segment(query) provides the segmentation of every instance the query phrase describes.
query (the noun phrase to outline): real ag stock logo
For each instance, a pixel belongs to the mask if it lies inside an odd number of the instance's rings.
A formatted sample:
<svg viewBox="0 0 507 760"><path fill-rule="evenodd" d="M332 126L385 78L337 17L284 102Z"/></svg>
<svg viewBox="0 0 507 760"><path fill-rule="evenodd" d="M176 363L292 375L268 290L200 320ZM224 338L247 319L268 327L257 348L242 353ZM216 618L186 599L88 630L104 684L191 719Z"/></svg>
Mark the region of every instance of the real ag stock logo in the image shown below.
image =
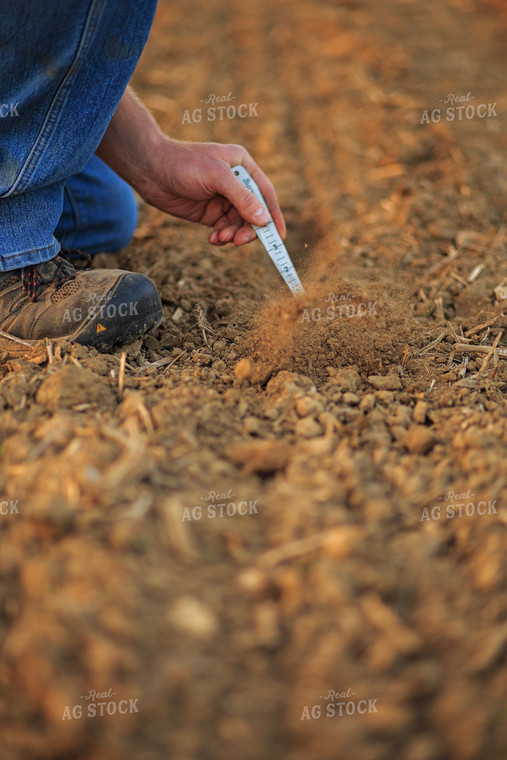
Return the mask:
<svg viewBox="0 0 507 760"><path fill-rule="evenodd" d="M428 521L432 520L461 518L465 516L470 517L477 515L481 516L494 514L498 514L495 506L497 500L480 501L476 502L471 500L474 496L468 488L467 492L457 493L453 491L449 491L445 496L438 498L445 503L445 508L439 504L429 507L424 508L420 521Z"/></svg>
<svg viewBox="0 0 507 760"><path fill-rule="evenodd" d="M350 688L346 691L329 690L326 695L320 696L319 699L327 702L324 706L320 704L306 705L303 709L300 720L314 720L323 717L329 718L351 716L357 713L359 714L374 713L378 712L376 704L378 699L364 699L354 700L350 698L356 694Z"/></svg>
<svg viewBox="0 0 507 760"><path fill-rule="evenodd" d="M439 123L442 117L446 122L451 122L455 120L460 121L465 119L469 120L476 117L481 118L492 118L497 117L496 108L497 103L481 103L476 106L469 101L477 99L469 92L465 95L458 95L451 93L438 101L448 106L443 112L441 108L436 108L430 111L429 109L424 110L419 124Z"/></svg>
<svg viewBox="0 0 507 760"><path fill-rule="evenodd" d="M354 317L378 316L376 309L377 301L362 302L358 304L351 301L352 295L349 289L348 293L338 294L330 293L321 300L329 305L324 308L316 307L312 309L305 308L300 322L307 322L311 321L316 322L323 320L330 321L336 319L350 319ZM346 301L350 303L341 303Z"/></svg>
<svg viewBox="0 0 507 760"><path fill-rule="evenodd" d="M72 310L66 308L61 322L73 322L80 323L87 317L90 321L96 317L100 319L121 317L138 316L138 301L134 301L118 303L109 303L113 296L112 292L102 295L91 293L86 299L85 303L91 302L87 308L76 307Z"/></svg>
<svg viewBox="0 0 507 760"><path fill-rule="evenodd" d="M113 698L117 695L111 688L105 692L99 692L93 689L89 691L86 695L79 697L87 703L85 704L67 705L64 709L62 720L78 720L84 717L91 718L110 716L118 714L125 715L131 713L138 713L138 698L134 699L122 699L118 701Z"/></svg>
<svg viewBox="0 0 507 760"><path fill-rule="evenodd" d="M181 521L197 521L204 517L208 519L222 518L223 517L244 516L252 514L259 514L257 506L258 499L253 500L231 501L235 495L230 488L228 491L222 493L214 491L209 491L205 497L200 497L201 501L205 502L204 506L199 505L184 508Z"/></svg>
<svg viewBox="0 0 507 760"><path fill-rule="evenodd" d="M218 95L211 93L204 99L200 101L208 106L204 114L207 121L240 118L249 118L258 116L257 109L258 103L241 103L238 107L230 101L237 99L237 96L232 96L232 91L226 95ZM202 121L203 117L203 109L198 108L193 111L185 110L181 124L190 123L198 123ZM228 105L214 105L224 103Z"/></svg>

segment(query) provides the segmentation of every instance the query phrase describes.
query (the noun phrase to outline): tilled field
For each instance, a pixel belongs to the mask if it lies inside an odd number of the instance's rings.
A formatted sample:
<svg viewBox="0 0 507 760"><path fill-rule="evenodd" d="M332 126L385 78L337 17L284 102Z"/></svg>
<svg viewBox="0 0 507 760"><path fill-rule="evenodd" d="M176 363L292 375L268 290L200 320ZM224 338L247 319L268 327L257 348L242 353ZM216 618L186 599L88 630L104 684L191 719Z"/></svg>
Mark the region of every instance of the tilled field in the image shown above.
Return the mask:
<svg viewBox="0 0 507 760"><path fill-rule="evenodd" d="M339 760L501 760L507 756L507 511L506 228L506 14L502 3L465 0L231 1L224 5L196 0L181 3L161 1L150 40L135 76L135 86L162 125L174 138L243 143L275 183L288 224L287 245L308 292L298 300L287 294L259 243L240 249L211 249L204 231L144 207L135 242L117 258L119 266L145 272L157 283L164 303L165 323L142 340L110 354L56 342L26 347L5 339L1 344L0 419L0 535L0 756L2 760Z"/></svg>

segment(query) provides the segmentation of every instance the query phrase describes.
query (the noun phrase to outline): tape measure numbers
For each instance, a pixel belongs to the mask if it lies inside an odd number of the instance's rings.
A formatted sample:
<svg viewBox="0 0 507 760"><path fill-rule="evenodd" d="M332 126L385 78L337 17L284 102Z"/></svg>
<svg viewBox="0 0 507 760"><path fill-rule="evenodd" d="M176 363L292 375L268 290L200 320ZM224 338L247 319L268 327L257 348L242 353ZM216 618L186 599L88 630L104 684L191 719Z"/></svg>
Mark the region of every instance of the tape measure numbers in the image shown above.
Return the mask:
<svg viewBox="0 0 507 760"><path fill-rule="evenodd" d="M272 219L266 226L262 227L251 225L279 272L286 284L294 295L305 292L297 273L283 242ZM267 209L267 205L257 185L245 168L241 164L231 168L234 174L257 198Z"/></svg>

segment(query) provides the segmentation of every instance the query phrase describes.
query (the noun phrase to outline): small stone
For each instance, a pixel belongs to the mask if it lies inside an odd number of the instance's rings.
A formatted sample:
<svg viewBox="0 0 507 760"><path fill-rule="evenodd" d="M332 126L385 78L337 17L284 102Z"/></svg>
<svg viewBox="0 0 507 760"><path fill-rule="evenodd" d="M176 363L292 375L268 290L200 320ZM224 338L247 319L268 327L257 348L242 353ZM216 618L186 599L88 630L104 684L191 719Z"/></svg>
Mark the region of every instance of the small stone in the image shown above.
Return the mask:
<svg viewBox="0 0 507 760"><path fill-rule="evenodd" d="M177 346L179 342L179 337L174 334L170 333L165 333L161 338L160 345L162 349L170 350Z"/></svg>
<svg viewBox="0 0 507 760"><path fill-rule="evenodd" d="M324 430L322 426L314 419L311 417L305 417L297 421L295 428L297 434L302 436L306 438L311 438L319 436L323 434Z"/></svg>
<svg viewBox="0 0 507 760"><path fill-rule="evenodd" d="M375 397L373 393L368 393L363 396L359 405L360 410L368 411L374 408L375 404Z"/></svg>
<svg viewBox="0 0 507 760"><path fill-rule="evenodd" d="M140 338L135 341L127 345L125 348L127 354L127 358L129 362L137 359L141 351L142 345L142 339ZM77 358L80 359L79 355Z"/></svg>
<svg viewBox="0 0 507 760"><path fill-rule="evenodd" d="M212 363L213 357L208 354L197 352L191 357L193 363L199 366L208 366Z"/></svg>
<svg viewBox="0 0 507 760"><path fill-rule="evenodd" d="M266 387L266 389L269 395L294 395L302 391L309 392L313 386L312 380L302 375L282 370L270 379Z"/></svg>
<svg viewBox="0 0 507 760"><path fill-rule="evenodd" d="M146 348L153 350L158 350L162 347L159 341L151 335L147 335L144 339L144 344Z"/></svg>
<svg viewBox="0 0 507 760"><path fill-rule="evenodd" d="M426 420L428 405L425 401L419 400L416 404L413 411L413 418L416 423L423 424L427 421Z"/></svg>
<svg viewBox="0 0 507 760"><path fill-rule="evenodd" d="M425 454L429 452L436 443L436 439L433 433L427 428L421 425L412 425L407 432L403 440L403 444L411 453L418 454Z"/></svg>
<svg viewBox="0 0 507 760"><path fill-rule="evenodd" d="M270 405L265 408L263 412L263 417L267 419L275 420L279 417L281 412L281 408L277 407L274 405Z"/></svg>
<svg viewBox="0 0 507 760"><path fill-rule="evenodd" d="M371 375L368 377L368 381L372 386L378 390L383 390L394 391L402 389L402 384L400 379L398 376L390 374L385 376L375 375Z"/></svg>
<svg viewBox="0 0 507 760"><path fill-rule="evenodd" d="M296 413L301 417L312 416L316 416L324 411L324 406L321 401L310 396L306 396L299 398L296 402Z"/></svg>
<svg viewBox="0 0 507 760"><path fill-rule="evenodd" d="M351 392L346 392L343 396L343 402L348 405L350 406L354 406L359 404L359 397L355 394Z"/></svg>
<svg viewBox="0 0 507 760"><path fill-rule="evenodd" d="M386 390L380 390L375 392L375 400L379 401L388 405L392 403L394 399L394 392Z"/></svg>
<svg viewBox="0 0 507 760"><path fill-rule="evenodd" d="M360 389L361 385L361 378L356 368L352 367L342 369L338 369L331 367L327 367L332 383L337 386L342 391L347 392L354 392Z"/></svg>
<svg viewBox="0 0 507 760"><path fill-rule="evenodd" d="M412 412L411 407L401 404L396 408L395 419L396 417L396 423L406 428L409 426L412 420Z"/></svg>
<svg viewBox="0 0 507 760"><path fill-rule="evenodd" d="M218 631L218 623L214 612L206 605L193 597L185 596L179 599L168 613L168 618L169 622L183 633L199 639L208 639L215 635Z"/></svg>
<svg viewBox="0 0 507 760"><path fill-rule="evenodd" d="M345 526L330 529L322 545L323 551L330 555L341 559L347 557L355 546L364 538L364 529L353 526Z"/></svg>
<svg viewBox="0 0 507 760"><path fill-rule="evenodd" d="M257 568L248 568L240 573L236 580L237 584L243 591L254 594L262 594L268 587L269 583L266 574Z"/></svg>
<svg viewBox="0 0 507 760"><path fill-rule="evenodd" d="M172 320L176 323L180 322L184 314L184 312L182 308L181 307L177 307L172 316Z"/></svg>

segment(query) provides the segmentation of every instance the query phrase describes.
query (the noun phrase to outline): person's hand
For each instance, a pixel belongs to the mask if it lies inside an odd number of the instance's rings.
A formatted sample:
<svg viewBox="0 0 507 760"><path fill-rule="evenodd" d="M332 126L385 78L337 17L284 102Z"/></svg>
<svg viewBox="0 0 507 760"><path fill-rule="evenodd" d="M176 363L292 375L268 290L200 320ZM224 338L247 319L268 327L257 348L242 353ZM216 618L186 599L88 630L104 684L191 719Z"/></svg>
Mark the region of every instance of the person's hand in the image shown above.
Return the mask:
<svg viewBox="0 0 507 760"><path fill-rule="evenodd" d="M255 233L250 225L265 226L271 219L264 207L233 173L230 168L241 164L252 176L264 198L270 213L282 238L286 236L286 228L273 186L245 149L241 146L212 143L192 143L173 140L163 134L152 117L129 86L124 94L96 151L97 155L137 191L146 202L172 215L214 228L209 237L209 242L215 246L232 242L237 245L242 245L255 239Z"/></svg>
<svg viewBox="0 0 507 760"><path fill-rule="evenodd" d="M254 240L257 236L250 225L264 226L271 219L266 209L232 172L231 167L239 164L245 167L260 189L279 232L284 239L287 232L274 187L246 150L242 146L213 143L189 143L176 141L165 138L157 149L149 183L144 186L141 194L148 203L172 215L214 228L208 237L210 244L220 246L232 242L239 246Z"/></svg>

